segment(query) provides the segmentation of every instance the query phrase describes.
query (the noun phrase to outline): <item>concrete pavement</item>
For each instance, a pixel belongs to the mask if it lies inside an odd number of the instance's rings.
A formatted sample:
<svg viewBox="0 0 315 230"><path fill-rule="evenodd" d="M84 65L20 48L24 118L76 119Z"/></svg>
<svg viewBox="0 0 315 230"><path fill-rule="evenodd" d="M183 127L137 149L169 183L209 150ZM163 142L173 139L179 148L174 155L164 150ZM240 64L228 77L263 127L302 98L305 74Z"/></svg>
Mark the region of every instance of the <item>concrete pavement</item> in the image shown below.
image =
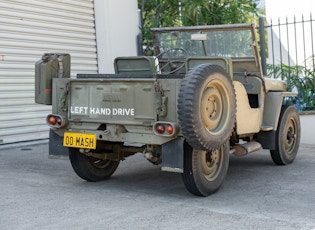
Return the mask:
<svg viewBox="0 0 315 230"><path fill-rule="evenodd" d="M243 229L315 229L315 146L307 145L302 145L294 163L287 166L274 166L268 151L260 151L244 157L231 156L229 172L223 187L214 195L204 198L196 197L187 192L181 180L180 174L166 172L162 172L159 166L155 166L146 161L142 155L138 154L127 159L121 163L118 169L110 180L97 183L90 183L82 180L74 173L68 160L48 159L48 143L35 143L31 145L12 145L7 148L0 147L0 229L4 230L9 229Z"/></svg>

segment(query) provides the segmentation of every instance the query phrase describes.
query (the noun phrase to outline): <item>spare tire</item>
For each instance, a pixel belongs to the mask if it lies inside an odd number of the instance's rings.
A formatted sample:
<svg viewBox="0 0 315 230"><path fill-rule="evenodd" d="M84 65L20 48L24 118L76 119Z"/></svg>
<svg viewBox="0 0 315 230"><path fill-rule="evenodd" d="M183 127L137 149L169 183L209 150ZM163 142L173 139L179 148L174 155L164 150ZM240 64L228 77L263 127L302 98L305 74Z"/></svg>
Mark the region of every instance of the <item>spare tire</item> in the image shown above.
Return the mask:
<svg viewBox="0 0 315 230"><path fill-rule="evenodd" d="M236 104L235 93L231 78L221 66L210 64L201 64L187 73L181 84L179 93L177 109L180 128L183 135L186 140L194 149L207 150L211 151L219 148L225 144L229 139L235 123L236 111Z"/></svg>

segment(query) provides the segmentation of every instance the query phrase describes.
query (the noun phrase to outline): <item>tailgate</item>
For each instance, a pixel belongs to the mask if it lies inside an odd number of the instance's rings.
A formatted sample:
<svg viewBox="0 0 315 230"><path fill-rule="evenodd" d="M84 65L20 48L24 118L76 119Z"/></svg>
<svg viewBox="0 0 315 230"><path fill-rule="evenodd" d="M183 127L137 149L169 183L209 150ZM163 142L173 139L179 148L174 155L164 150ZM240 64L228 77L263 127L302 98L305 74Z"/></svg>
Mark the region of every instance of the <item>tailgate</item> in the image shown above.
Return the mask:
<svg viewBox="0 0 315 230"><path fill-rule="evenodd" d="M70 120L75 119L93 121L98 121L104 120L108 123L126 124L136 124L153 121L156 119L155 95L154 87L155 79L92 79L86 80L70 80L70 91L69 116Z"/></svg>

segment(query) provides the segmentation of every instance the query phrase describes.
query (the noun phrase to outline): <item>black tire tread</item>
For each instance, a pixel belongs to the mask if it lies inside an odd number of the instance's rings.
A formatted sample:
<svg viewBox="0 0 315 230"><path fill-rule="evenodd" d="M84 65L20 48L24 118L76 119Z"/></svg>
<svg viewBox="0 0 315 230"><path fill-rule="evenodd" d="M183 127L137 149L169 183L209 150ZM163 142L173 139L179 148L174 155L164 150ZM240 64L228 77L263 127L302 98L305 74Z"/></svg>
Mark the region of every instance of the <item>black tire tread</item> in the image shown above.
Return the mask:
<svg viewBox="0 0 315 230"><path fill-rule="evenodd" d="M229 138L235 123L236 115L236 98L234 89L232 81L225 71L221 66L210 64L201 64L192 70L188 72L182 82L179 93L177 110L178 114L179 124L183 135L187 141L193 148L207 150L212 150L217 149L223 145ZM230 95L231 99L231 103L233 108L231 108L231 119L230 129L226 131L228 134L220 138L221 142L209 142L205 140L200 134L196 125L197 122L194 110L195 110L194 99L196 92L198 88L209 74L210 73L219 73L225 76L233 90Z"/></svg>
<svg viewBox="0 0 315 230"><path fill-rule="evenodd" d="M298 119L297 122L297 133L297 140L296 147L294 151L294 155L293 159L289 160L285 159L285 154L287 153L282 152L281 147L280 133L282 128L281 126L282 124L282 120L286 117L284 116L288 116L288 113L298 117L298 113L294 106L287 105L283 105L281 109L280 115L279 118L278 125L276 133L276 149L274 150L270 150L270 154L273 161L276 165L285 165L289 164L293 162L296 156L299 147L300 137L300 123Z"/></svg>
<svg viewBox="0 0 315 230"><path fill-rule="evenodd" d="M80 153L78 149L74 148L70 148L69 151L69 156L72 167L76 174L83 179L87 181L94 182L105 180L111 177L111 176L116 170L120 162L118 161L110 161L108 166L105 168L97 168L92 165L89 159L89 156L84 155Z"/></svg>
<svg viewBox="0 0 315 230"><path fill-rule="evenodd" d="M216 181L209 182L209 181L205 182L203 176L198 169L200 166L198 159L199 154L193 154L193 148L187 143L185 143L184 150L184 172L182 175L182 179L185 186L188 191L193 194L197 196L201 196L205 197L217 192L223 183L225 179L228 170L229 164L229 142L227 142L222 146L224 149L224 160L222 168L220 174L216 180Z"/></svg>
<svg viewBox="0 0 315 230"><path fill-rule="evenodd" d="M185 144L184 151L185 151L184 156L184 172L182 175L182 179L187 190L191 193L197 196L202 196L201 192L198 189L195 183L194 178L192 172L192 156L190 157L186 155L188 154L192 154L192 148L187 144Z"/></svg>

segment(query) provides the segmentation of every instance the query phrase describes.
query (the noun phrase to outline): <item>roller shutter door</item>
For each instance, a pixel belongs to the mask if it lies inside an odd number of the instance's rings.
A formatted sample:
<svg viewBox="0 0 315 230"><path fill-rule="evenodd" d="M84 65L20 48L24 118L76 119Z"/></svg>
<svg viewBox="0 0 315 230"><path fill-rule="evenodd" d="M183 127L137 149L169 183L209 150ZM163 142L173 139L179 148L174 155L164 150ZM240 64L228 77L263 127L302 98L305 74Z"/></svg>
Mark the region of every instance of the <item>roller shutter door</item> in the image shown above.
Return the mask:
<svg viewBox="0 0 315 230"><path fill-rule="evenodd" d="M39 105L34 103L34 74L35 62L46 52L65 52L71 54L71 76L75 76L78 73L97 73L97 65L96 42L93 0L51 0L47 1L35 0L1 0L0 5L0 144L42 139L48 138L48 128L45 122L46 115L51 112L51 106Z"/></svg>

